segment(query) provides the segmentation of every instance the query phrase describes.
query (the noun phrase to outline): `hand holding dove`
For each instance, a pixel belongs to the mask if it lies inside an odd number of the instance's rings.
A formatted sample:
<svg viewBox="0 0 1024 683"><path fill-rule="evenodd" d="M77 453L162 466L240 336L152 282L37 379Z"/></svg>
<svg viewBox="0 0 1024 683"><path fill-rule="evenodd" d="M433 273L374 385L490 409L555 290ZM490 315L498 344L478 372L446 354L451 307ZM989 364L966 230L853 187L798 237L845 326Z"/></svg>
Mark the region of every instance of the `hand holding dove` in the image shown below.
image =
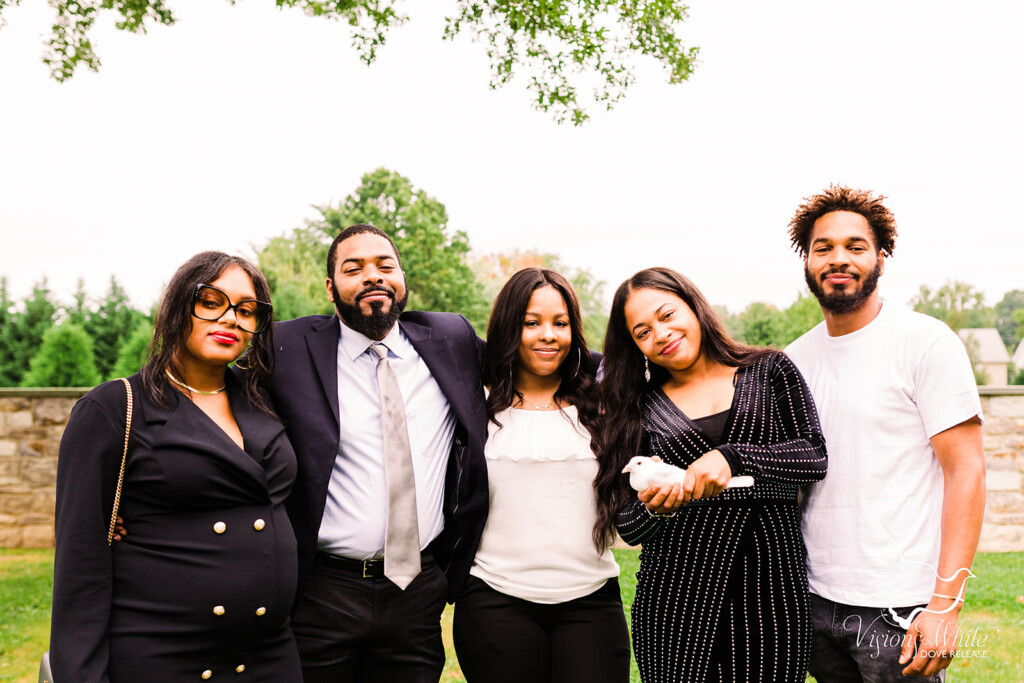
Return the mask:
<svg viewBox="0 0 1024 683"><path fill-rule="evenodd" d="M637 491L642 491L656 484L684 483L687 470L656 459L643 456L638 456L631 459L622 472L630 474L630 486ZM755 483L752 476L737 476L730 478L724 488L734 488L751 487Z"/></svg>
<svg viewBox="0 0 1024 683"><path fill-rule="evenodd" d="M728 465L720 452L714 449L691 464L690 469L683 469L662 461L656 456L652 458L641 456L633 457L622 473L630 473L630 486L638 491L638 497L653 514L671 514L679 507L691 501L718 495L723 489L753 486L753 478L749 476L729 477Z"/></svg>

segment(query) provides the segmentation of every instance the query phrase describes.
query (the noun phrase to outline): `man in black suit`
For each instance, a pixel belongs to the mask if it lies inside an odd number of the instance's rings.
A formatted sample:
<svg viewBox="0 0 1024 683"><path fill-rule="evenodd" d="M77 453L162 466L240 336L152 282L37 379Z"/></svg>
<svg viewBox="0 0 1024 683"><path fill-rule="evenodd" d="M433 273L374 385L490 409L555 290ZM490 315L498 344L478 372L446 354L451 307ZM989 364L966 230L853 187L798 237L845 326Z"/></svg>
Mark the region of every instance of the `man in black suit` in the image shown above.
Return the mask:
<svg viewBox="0 0 1024 683"><path fill-rule="evenodd" d="M362 681L436 682L444 668L439 617L446 601L454 601L471 566L486 517L488 492L484 445L487 429L482 380L484 345L465 318L451 313L403 312L409 294L397 249L387 234L372 225L354 225L339 233L329 251L326 287L338 316L310 316L278 324L274 330L276 362L269 391L298 456L298 478L287 505L299 547L299 589L293 621L306 683ZM378 365L387 362L394 371L404 408L415 483L407 493L415 496L422 570L402 588L383 574L387 486L385 482L383 420Z"/></svg>

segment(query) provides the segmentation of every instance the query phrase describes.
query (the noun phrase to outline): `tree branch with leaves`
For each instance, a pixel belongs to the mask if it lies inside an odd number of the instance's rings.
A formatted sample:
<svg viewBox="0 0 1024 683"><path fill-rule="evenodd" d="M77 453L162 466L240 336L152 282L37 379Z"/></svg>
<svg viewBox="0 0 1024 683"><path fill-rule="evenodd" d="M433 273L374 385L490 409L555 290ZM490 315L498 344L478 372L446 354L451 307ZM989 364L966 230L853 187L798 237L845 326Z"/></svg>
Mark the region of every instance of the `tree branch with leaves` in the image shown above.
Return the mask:
<svg viewBox="0 0 1024 683"><path fill-rule="evenodd" d="M698 48L686 46L678 34L689 8L675 0L457 0L452 14L446 16L443 39L452 40L467 33L485 46L492 72L490 86L493 90L508 84L516 73L526 71L526 86L534 98L533 107L551 114L557 122L580 125L590 117L585 107L595 104L610 110L623 98L636 79L634 59L638 56L654 59L667 74L670 85L689 79L697 62ZM149 25L171 26L176 20L166 0L48 0L56 15L43 59L55 80L62 82L72 77L79 65L96 72L102 64L89 36L98 17L114 15L116 29L145 34ZM363 62L373 64L390 31L408 22L408 16L398 10L402 0L275 0L278 9L299 9L309 16L335 20L349 25L352 45ZM6 7L20 4L20 0L0 0L0 28ZM590 97L581 94L590 89Z"/></svg>

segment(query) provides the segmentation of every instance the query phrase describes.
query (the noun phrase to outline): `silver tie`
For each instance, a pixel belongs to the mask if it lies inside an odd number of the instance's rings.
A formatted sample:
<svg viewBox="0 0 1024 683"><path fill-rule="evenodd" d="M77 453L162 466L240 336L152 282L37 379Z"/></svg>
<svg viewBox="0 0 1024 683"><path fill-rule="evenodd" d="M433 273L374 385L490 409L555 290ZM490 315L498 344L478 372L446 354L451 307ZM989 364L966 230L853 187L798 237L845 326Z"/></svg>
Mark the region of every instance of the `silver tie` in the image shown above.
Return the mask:
<svg viewBox="0 0 1024 683"><path fill-rule="evenodd" d="M387 358L388 350L384 344L376 343L369 347L379 358L376 368L381 402L387 504L384 555L384 575L403 591L421 571L421 561L415 478L404 403L396 375Z"/></svg>

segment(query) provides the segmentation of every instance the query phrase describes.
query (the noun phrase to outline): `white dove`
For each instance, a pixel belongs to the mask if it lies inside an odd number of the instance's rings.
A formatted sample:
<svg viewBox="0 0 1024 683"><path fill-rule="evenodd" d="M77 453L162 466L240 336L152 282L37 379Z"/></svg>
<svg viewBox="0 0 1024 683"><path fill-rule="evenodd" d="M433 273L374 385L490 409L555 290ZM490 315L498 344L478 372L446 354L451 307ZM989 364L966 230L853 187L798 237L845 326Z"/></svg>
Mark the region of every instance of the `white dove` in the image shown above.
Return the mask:
<svg viewBox="0 0 1024 683"><path fill-rule="evenodd" d="M676 483L683 483L686 470L664 462L652 460L650 457L636 456L629 461L621 473L629 473L630 486L637 491L643 491L653 484ZM754 485L753 477L744 475L730 478L725 488L735 488L750 487Z"/></svg>

